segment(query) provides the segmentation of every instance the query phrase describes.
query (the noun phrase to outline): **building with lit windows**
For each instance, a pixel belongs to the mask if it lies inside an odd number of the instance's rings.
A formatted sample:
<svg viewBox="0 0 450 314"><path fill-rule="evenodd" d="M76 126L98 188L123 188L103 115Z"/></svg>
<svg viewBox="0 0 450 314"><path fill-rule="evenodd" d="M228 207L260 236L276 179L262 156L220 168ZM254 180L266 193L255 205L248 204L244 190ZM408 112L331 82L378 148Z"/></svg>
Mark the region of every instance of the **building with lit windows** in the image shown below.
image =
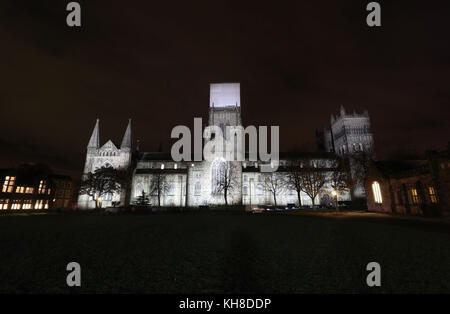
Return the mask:
<svg viewBox="0 0 450 314"><path fill-rule="evenodd" d="M388 213L414 215L435 216L446 215L450 214L450 202L449 198L450 186L450 164L449 149L440 153L434 152L428 153L428 158L423 160L370 161L365 182L365 187L367 195L367 203L369 211L384 212Z"/></svg>
<svg viewBox="0 0 450 314"><path fill-rule="evenodd" d="M67 208L72 208L73 190L73 182L69 176L59 175L54 174L44 165L27 164L19 166L17 169L0 169L0 179L2 183L0 194L0 210L17 210Z"/></svg>

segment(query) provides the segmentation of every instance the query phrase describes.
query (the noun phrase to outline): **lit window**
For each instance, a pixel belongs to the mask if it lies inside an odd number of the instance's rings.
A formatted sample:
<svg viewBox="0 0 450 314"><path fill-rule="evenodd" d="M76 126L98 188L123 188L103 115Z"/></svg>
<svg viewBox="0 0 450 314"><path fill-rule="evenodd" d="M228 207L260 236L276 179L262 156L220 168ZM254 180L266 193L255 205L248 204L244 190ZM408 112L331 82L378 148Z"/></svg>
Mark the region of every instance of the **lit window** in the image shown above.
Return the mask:
<svg viewBox="0 0 450 314"><path fill-rule="evenodd" d="M32 200L24 200L23 202L22 209L31 209L32 205Z"/></svg>
<svg viewBox="0 0 450 314"><path fill-rule="evenodd" d="M382 203L382 196L379 183L375 181L372 185L373 194L374 194L375 203L380 204Z"/></svg>
<svg viewBox="0 0 450 314"><path fill-rule="evenodd" d="M21 209L21 204L20 200L13 200L12 204L11 209Z"/></svg>
<svg viewBox="0 0 450 314"><path fill-rule="evenodd" d="M175 162L174 167L174 169L177 169L177 164Z"/></svg>
<svg viewBox="0 0 450 314"><path fill-rule="evenodd" d="M16 178L13 176L6 176L4 182L2 189L2 193L3 192L11 193L13 190L13 188L15 181Z"/></svg>
<svg viewBox="0 0 450 314"><path fill-rule="evenodd" d="M35 204L35 209L42 209L43 207L43 202L45 201L41 200L37 200Z"/></svg>
<svg viewBox="0 0 450 314"><path fill-rule="evenodd" d="M8 207L9 199L0 199L0 209L8 209Z"/></svg>
<svg viewBox="0 0 450 314"><path fill-rule="evenodd" d="M435 204L437 203L437 199L434 187L429 187L428 189L431 202L431 203Z"/></svg>
<svg viewBox="0 0 450 314"><path fill-rule="evenodd" d="M46 181L42 180L41 180L39 184L38 193L39 194L45 194L46 186Z"/></svg>
<svg viewBox="0 0 450 314"><path fill-rule="evenodd" d="M26 193L28 194L32 194L34 192L34 188L32 187L26 187L25 192Z"/></svg>
<svg viewBox="0 0 450 314"><path fill-rule="evenodd" d="M413 204L417 204L419 203L419 199L417 191L418 190L414 188L414 189L411 190L412 198L412 200Z"/></svg>
<svg viewBox="0 0 450 314"><path fill-rule="evenodd" d="M21 186L17 186L16 189L16 193L24 193L25 191L25 187Z"/></svg>
<svg viewBox="0 0 450 314"><path fill-rule="evenodd" d="M161 168L163 171L164 167L164 164L161 164Z"/></svg>

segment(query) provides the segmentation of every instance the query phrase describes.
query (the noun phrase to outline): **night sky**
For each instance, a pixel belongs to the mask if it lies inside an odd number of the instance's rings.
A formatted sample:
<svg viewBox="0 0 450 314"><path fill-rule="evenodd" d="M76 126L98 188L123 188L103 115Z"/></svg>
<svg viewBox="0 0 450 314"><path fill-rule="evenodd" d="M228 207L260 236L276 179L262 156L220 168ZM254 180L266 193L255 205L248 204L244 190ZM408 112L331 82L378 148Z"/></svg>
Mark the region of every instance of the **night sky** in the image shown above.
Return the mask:
<svg viewBox="0 0 450 314"><path fill-rule="evenodd" d="M241 82L242 116L245 125L280 125L281 150L314 150L315 130L329 124L330 114L338 112L341 104L350 112L367 109L371 117L378 158L385 158L401 153L416 153L431 149L442 150L450 139L450 97L449 76L450 72L449 5L435 1L379 1L382 7L382 27L374 29L366 25L366 1L218 1L79 1L82 8L82 28L69 28L66 24L66 6L69 1L0 1L1 72L0 97L0 168L15 166L23 162L45 162L58 172L79 176L83 167L86 147L96 118L100 118L101 145L110 139L119 146L128 118L132 118L134 139L140 139L141 150L156 151L162 142L163 150L170 151L170 131L177 124L192 126L194 117L207 117L209 101L209 82Z"/></svg>

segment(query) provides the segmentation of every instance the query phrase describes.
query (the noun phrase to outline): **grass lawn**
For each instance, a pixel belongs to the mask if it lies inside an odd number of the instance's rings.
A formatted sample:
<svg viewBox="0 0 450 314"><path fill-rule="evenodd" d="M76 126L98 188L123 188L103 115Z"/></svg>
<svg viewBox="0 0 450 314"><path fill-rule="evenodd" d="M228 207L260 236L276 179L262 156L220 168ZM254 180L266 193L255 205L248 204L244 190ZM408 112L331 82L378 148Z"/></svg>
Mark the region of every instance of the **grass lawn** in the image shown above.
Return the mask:
<svg viewBox="0 0 450 314"><path fill-rule="evenodd" d="M402 293L413 292L450 293L450 227L432 223L413 222L394 218L379 218L371 216L355 218L299 215L226 213L220 212L194 213L168 213L144 215L54 214L26 215L0 215L0 293L38 292L43 293L69 293L75 289L66 287L66 264L74 260L82 265L82 286L75 291L81 292L208 293L354 293L391 292ZM382 270L382 285L379 289L366 287L366 264L372 261L380 262Z"/></svg>

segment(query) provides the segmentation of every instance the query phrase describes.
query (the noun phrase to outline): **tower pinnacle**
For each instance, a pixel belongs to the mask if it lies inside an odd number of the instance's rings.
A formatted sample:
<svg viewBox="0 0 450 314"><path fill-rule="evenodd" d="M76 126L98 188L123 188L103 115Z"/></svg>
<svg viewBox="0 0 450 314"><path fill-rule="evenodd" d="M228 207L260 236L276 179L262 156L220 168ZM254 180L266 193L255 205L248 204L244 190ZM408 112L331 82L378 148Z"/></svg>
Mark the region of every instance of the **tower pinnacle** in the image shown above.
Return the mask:
<svg viewBox="0 0 450 314"><path fill-rule="evenodd" d="M95 126L91 136L87 147L89 148L93 148L98 149L99 147L100 142L99 135L99 119L97 118Z"/></svg>

